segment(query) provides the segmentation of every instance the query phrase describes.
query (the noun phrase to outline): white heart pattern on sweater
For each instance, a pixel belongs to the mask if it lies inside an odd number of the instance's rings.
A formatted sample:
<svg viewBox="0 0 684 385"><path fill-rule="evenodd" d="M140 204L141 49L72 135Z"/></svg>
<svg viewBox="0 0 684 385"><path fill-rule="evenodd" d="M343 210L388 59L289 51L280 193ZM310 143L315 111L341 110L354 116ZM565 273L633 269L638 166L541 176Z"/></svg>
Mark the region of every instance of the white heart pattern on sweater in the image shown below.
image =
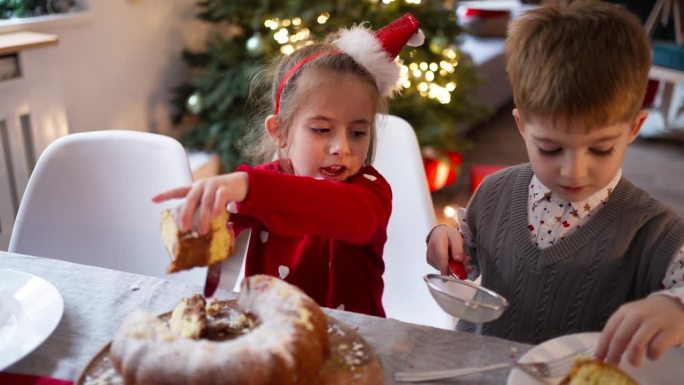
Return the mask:
<svg viewBox="0 0 684 385"><path fill-rule="evenodd" d="M280 279L284 279L283 280L289 275L289 269L288 267L284 265L280 265L278 268L278 272Z"/></svg>
<svg viewBox="0 0 684 385"><path fill-rule="evenodd" d="M367 179L371 181L373 181L377 180L377 177L373 175L369 174L365 174L364 172L363 176Z"/></svg>
<svg viewBox="0 0 684 385"><path fill-rule="evenodd" d="M269 235L270 234L266 231L261 231L260 234L260 239L262 243L266 243L268 239Z"/></svg>

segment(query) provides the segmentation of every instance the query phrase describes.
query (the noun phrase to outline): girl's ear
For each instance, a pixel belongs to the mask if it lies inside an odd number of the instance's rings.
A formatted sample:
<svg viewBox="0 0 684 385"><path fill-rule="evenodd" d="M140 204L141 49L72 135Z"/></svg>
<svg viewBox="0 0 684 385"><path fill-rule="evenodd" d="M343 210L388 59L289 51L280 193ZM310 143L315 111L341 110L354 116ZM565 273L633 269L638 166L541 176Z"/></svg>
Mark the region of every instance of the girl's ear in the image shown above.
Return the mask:
<svg viewBox="0 0 684 385"><path fill-rule="evenodd" d="M280 125L280 118L276 115L269 115L265 121L265 128L270 138L276 143L279 148L283 148L287 145L286 138L283 137L282 132Z"/></svg>

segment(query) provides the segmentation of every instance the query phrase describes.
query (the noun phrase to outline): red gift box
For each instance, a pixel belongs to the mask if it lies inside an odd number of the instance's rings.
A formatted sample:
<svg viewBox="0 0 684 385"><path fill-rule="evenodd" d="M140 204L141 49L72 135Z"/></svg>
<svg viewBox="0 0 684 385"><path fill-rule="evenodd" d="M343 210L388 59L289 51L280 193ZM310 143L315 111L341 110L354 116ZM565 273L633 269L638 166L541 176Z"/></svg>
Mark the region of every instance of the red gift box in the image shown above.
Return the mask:
<svg viewBox="0 0 684 385"><path fill-rule="evenodd" d="M485 177L497 171L508 166L505 165L489 165L475 164L470 167L471 194L473 194L481 183Z"/></svg>
<svg viewBox="0 0 684 385"><path fill-rule="evenodd" d="M458 176L458 175L462 161L462 156L460 153L452 151L446 151L440 155L435 154L430 151L424 151L423 162L427 180L430 191L433 192L454 182Z"/></svg>
<svg viewBox="0 0 684 385"><path fill-rule="evenodd" d="M501 17L510 17L510 11L506 10L479 9L477 8L467 8L463 14L464 17L492 18Z"/></svg>

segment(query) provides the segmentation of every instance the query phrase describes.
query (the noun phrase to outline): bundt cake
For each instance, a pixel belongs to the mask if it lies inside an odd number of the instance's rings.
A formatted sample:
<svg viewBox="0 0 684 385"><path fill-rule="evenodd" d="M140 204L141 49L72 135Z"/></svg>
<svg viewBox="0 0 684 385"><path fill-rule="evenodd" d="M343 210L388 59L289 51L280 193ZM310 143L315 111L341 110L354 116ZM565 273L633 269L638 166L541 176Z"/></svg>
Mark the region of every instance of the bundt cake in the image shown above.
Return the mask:
<svg viewBox="0 0 684 385"><path fill-rule="evenodd" d="M203 312L209 321L213 315L221 311L210 302L201 310L197 299L190 299L182 302L171 317L173 323L184 327L171 329L168 323L149 313L138 311L126 318L114 337L110 347L111 363L127 385L157 384L170 385L240 384L244 385L277 384L314 384L319 371L330 353L326 317L316 303L299 289L277 278L263 275L247 277L243 282L237 306L245 314L240 322L242 331L232 338L223 340L185 337L181 335L203 335L201 323L190 321Z"/></svg>
<svg viewBox="0 0 684 385"><path fill-rule="evenodd" d="M571 370L561 382L559 385L637 385L637 383L628 375L616 367L596 360L587 359L577 361Z"/></svg>
<svg viewBox="0 0 684 385"><path fill-rule="evenodd" d="M207 266L225 260L233 253L234 243L234 236L227 224L229 216L226 210L221 215L211 221L210 231L202 237L196 231L180 232L176 219L170 209L162 210L161 219L161 231L164 244L172 259L170 264L167 268L167 272L172 273L200 266Z"/></svg>

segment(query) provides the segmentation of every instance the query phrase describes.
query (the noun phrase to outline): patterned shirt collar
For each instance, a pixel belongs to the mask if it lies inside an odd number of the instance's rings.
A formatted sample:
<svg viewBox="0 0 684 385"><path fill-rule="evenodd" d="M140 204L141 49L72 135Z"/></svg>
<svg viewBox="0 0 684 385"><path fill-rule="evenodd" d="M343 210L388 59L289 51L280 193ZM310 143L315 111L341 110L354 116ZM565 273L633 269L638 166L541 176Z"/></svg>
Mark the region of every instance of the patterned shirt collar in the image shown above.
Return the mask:
<svg viewBox="0 0 684 385"><path fill-rule="evenodd" d="M560 204L570 203L572 209L576 211L579 218L582 218L606 201L619 182L622 175L622 171L620 168L616 174L607 186L581 201L577 202L569 202L552 193L550 189L543 184L534 174L531 180L529 187L529 196L532 204L539 203L543 201L552 202Z"/></svg>

